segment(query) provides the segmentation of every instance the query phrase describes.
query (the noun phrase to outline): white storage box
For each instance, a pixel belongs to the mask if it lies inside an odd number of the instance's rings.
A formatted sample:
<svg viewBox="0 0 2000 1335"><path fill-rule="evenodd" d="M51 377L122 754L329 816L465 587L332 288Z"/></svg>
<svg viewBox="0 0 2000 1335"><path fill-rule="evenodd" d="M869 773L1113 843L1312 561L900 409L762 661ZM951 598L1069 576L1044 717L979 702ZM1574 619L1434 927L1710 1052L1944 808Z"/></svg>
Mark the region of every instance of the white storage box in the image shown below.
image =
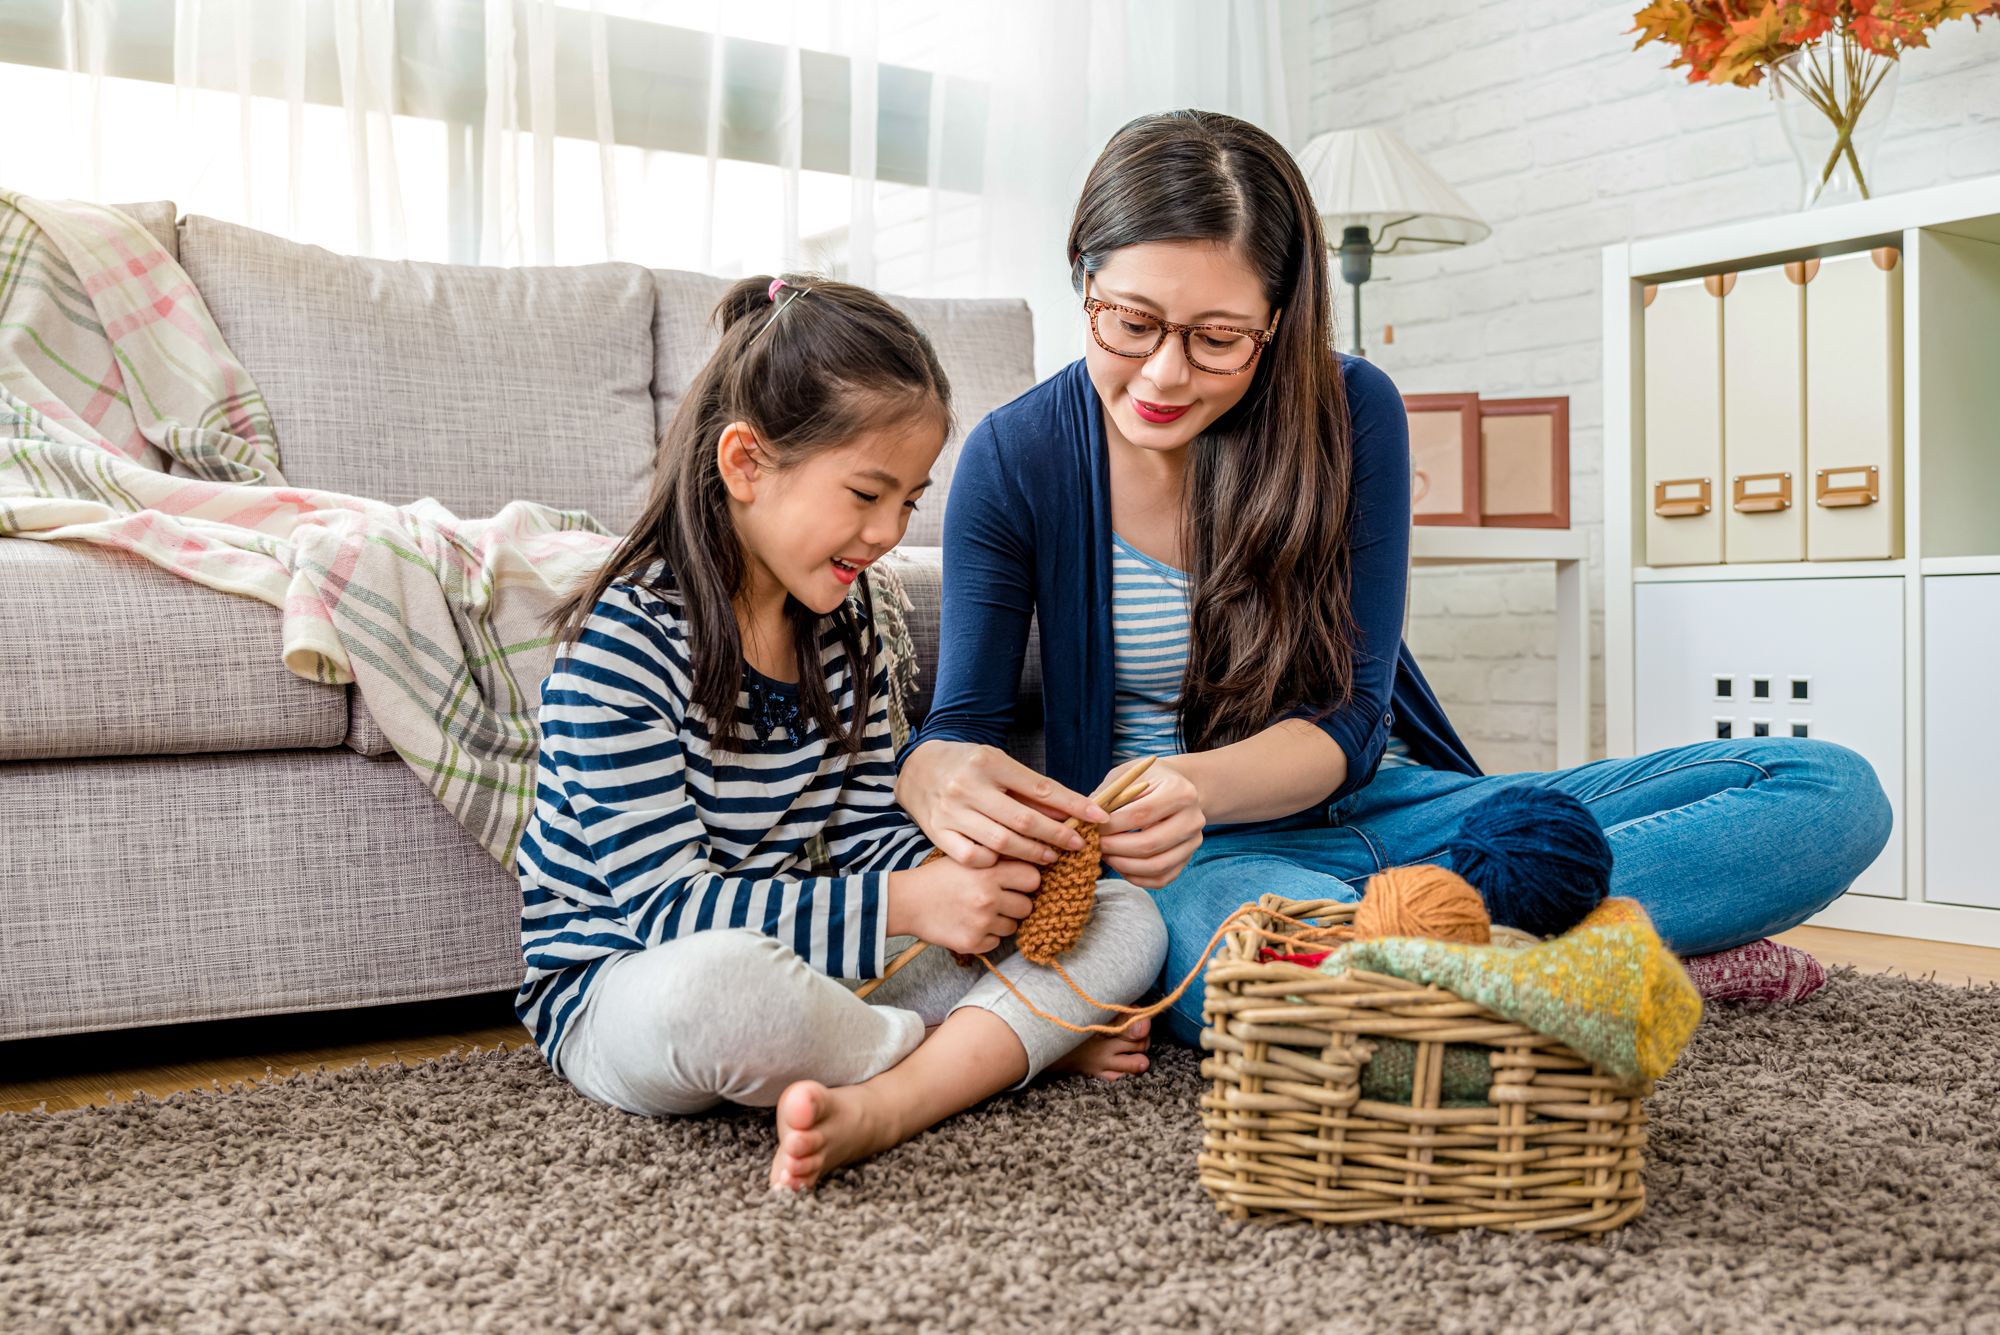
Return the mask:
<svg viewBox="0 0 2000 1335"><path fill-rule="evenodd" d="M1722 329L1720 300L1710 292L1720 284L1698 279L1659 286L1645 309L1644 347L1646 562L1656 566L1719 563L1723 558L1723 524L1716 491L1722 478Z"/></svg>
<svg viewBox="0 0 2000 1335"><path fill-rule="evenodd" d="M1724 549L1729 563L1800 561L1805 555L1804 511L1799 502L1805 459L1805 264L1745 270L1723 300L1724 412L1723 447L1728 492L1720 500L1724 521Z"/></svg>
<svg viewBox="0 0 2000 1335"><path fill-rule="evenodd" d="M1811 483L1806 522L1807 557L1816 561L1890 558L1902 555L1902 303L1900 254L1887 247L1824 260L1806 287L1806 461Z"/></svg>

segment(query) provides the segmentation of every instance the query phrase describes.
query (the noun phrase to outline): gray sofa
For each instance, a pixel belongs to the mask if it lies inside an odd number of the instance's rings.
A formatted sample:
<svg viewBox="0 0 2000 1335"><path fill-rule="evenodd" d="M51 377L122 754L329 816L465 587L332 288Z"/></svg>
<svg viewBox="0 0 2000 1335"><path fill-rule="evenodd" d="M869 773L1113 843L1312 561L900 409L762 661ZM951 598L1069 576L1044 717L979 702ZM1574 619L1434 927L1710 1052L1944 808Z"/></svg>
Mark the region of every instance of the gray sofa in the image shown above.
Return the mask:
<svg viewBox="0 0 2000 1335"><path fill-rule="evenodd" d="M193 1020L392 1003L510 988L519 980L516 881L452 820L387 744L355 691L302 681L280 664L278 611L187 583L134 557L78 545L0 539L0 824L7 889L0 927L0 1040ZM346 258L153 203L126 207L178 257L268 401L290 483L404 502L431 495L461 515L486 514L517 497L588 511L614 530L633 522L644 496L657 435L715 339L707 317L729 279L620 264L514 270ZM927 705L935 653L941 517L959 434L1033 382L1030 313L1020 300L900 300L932 338L954 385L959 425L905 545ZM1039 692L1031 657L1016 747L1039 759Z"/></svg>

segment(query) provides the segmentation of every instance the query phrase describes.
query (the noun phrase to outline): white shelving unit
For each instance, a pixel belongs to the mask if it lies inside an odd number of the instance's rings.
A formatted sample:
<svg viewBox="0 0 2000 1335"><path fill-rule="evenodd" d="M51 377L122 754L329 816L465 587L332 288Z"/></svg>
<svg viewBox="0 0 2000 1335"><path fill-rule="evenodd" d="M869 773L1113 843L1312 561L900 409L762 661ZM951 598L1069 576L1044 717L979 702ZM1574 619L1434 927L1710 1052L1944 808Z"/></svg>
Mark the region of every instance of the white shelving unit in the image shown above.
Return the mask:
<svg viewBox="0 0 2000 1335"><path fill-rule="evenodd" d="M1871 740L1899 819L1890 847L1857 887L1813 920L1819 925L2000 947L2000 864L1983 856L1971 812L2000 817L2000 684L2000 667L1990 660L2000 641L2000 256L2000 176L1827 209L1603 248L1606 702L1608 751L1623 756L1699 711L1688 695L1688 663L1673 663L1673 684L1662 686L1662 659L1676 658L1676 642L1661 627L1695 625L1715 643L1755 645L1773 615L1787 618L1823 664L1874 663L1864 691L1848 695L1843 724ZM1901 541L1895 559L1657 566L1645 565L1646 523L1653 500L1645 485L1645 293L1648 286L1884 248L1901 251ZM1778 658L1790 650L1750 647L1743 654ZM1856 592L1854 621L1847 620L1845 591ZM1725 486L1715 487L1715 506L1729 504Z"/></svg>

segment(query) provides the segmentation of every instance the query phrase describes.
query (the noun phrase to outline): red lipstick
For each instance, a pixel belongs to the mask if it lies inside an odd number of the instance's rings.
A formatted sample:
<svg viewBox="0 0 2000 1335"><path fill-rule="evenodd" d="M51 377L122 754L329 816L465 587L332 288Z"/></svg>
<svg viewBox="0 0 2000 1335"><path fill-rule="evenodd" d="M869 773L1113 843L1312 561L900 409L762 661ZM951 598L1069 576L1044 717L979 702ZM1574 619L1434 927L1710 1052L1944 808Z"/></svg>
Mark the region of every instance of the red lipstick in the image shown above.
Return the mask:
<svg viewBox="0 0 2000 1335"><path fill-rule="evenodd" d="M1153 404L1132 397L1131 401L1135 411L1144 421L1157 424L1171 423L1176 420L1190 408L1192 404L1173 405Z"/></svg>

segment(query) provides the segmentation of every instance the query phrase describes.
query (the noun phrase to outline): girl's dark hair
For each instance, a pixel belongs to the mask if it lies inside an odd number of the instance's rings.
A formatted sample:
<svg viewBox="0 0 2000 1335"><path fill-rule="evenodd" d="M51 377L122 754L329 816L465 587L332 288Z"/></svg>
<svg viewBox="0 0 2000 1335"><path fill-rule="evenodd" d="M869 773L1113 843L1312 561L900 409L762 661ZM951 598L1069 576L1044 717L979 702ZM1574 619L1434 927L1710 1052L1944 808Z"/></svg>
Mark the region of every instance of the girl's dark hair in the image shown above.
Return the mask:
<svg viewBox="0 0 2000 1335"><path fill-rule="evenodd" d="M1125 125L1103 150L1083 187L1067 242L1072 281L1077 290L1120 248L1149 242L1198 241L1227 245L1255 272L1280 323L1253 370L1245 397L1192 442L1185 484L1182 550L1191 575L1190 640L1178 714L1184 746L1210 749L1258 732L1281 710L1322 704L1332 684L1337 706L1351 698L1356 632L1349 592L1348 510L1352 477L1350 428L1339 365L1332 350L1326 248L1321 221L1298 164L1274 138L1246 121L1211 112L1186 110L1142 117Z"/></svg>
<svg viewBox="0 0 2000 1335"><path fill-rule="evenodd" d="M548 617L560 646L573 641L610 584L620 578L643 581L653 564L664 561L666 581L680 593L689 627L692 702L707 717L713 745L726 751L736 744L737 700L744 678L743 648L733 602L745 583L745 553L731 516L717 456L722 431L733 421L749 424L765 461L782 470L871 431L931 422L943 439L952 428L948 380L928 339L907 317L869 289L821 278L787 274L772 300L770 275L743 279L729 289L713 312L721 343L694 379L659 444L653 482L644 513L601 570L570 593ZM847 603L825 618L787 597L803 709L834 746L858 752L870 710L869 689L874 673L874 637L862 632L873 606L863 579L861 617ZM822 666L822 634L831 624L856 672L854 717L846 727L836 716Z"/></svg>

